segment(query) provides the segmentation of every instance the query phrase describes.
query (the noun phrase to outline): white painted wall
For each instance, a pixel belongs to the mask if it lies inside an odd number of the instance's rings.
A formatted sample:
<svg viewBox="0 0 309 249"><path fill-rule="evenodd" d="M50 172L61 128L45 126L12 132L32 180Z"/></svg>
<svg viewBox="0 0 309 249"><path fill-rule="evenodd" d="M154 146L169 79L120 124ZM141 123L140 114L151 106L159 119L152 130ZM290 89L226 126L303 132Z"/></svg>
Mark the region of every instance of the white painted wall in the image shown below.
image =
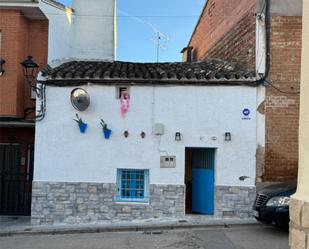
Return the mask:
<svg viewBox="0 0 309 249"><path fill-rule="evenodd" d="M76 59L79 60L106 60L110 61L114 60L114 11L115 5L114 0L73 0L72 6L75 11L71 14L70 9L64 10L50 5L40 0L40 8L49 20L49 37L48 60L49 63L60 61Z"/></svg>
<svg viewBox="0 0 309 249"><path fill-rule="evenodd" d="M50 5L44 2L40 1L39 6L48 19L49 21L49 26L48 49L48 63L53 62L51 61L67 58L72 58L71 51L71 34L72 24L70 21L70 15L63 10Z"/></svg>
<svg viewBox="0 0 309 249"><path fill-rule="evenodd" d="M265 133L266 119L265 114L257 112L257 145L264 147L265 147ZM257 107L263 103L264 100L265 102L266 91L265 87L261 86L258 88L257 89Z"/></svg>
<svg viewBox="0 0 309 249"><path fill-rule="evenodd" d="M88 110L78 113L89 126L86 134L81 134L76 123L72 120L75 116L76 111L70 103L70 93L73 87L56 87L48 86L46 90L47 98L47 107L46 116L44 120L36 124L36 142L34 176L34 181L100 182L116 183L116 168L135 168L150 169L150 182L158 184L184 184L185 147L217 147L216 170L216 185L254 186L254 179L249 179L243 182L239 181L239 176L245 175L255 177L257 136L256 121L257 88L241 86L230 87L216 86L188 86L184 87L178 86L167 87L163 86L150 87L142 86L134 86L130 88L131 100L131 107L126 119L121 118L119 101L115 97L115 86L86 85L82 87L90 93L91 103ZM159 164L160 154L159 150L167 150L169 154L177 157L177 167L173 169L161 169ZM163 123L166 127L159 146L158 138L152 135L152 123ZM99 122L100 118L104 119L113 131L110 141L104 139ZM251 110L250 120L243 120L242 111L245 107ZM224 142L224 132L232 132L232 142ZM183 140L179 142L174 141L175 131L183 133ZM129 130L130 135L126 140L123 135L124 130ZM146 132L146 139L141 139L140 134L142 131ZM215 136L217 140L211 140Z"/></svg>
<svg viewBox="0 0 309 249"><path fill-rule="evenodd" d="M85 59L114 60L114 14L115 0L73 0L72 6L74 10L72 40L72 57L76 58Z"/></svg>

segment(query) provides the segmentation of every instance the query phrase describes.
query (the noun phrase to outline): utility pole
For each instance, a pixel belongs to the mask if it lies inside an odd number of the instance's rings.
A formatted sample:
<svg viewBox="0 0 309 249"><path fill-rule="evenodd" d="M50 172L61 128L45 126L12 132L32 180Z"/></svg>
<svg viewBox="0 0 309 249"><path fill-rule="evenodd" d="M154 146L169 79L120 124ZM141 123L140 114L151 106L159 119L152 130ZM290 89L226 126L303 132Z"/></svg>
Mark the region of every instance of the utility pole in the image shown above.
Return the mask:
<svg viewBox="0 0 309 249"><path fill-rule="evenodd" d="M160 60L160 49L165 49L165 48L162 44L162 37L167 43L170 39L169 36L168 36L164 34L159 30L151 23L144 20L136 16L134 16L128 13L121 10L118 10L118 11L126 16L127 16L138 22L142 23L150 27L152 30L156 35L156 40L153 38L150 39L152 42L156 44L156 50L157 48L156 55L157 62L161 61Z"/></svg>
<svg viewBox="0 0 309 249"><path fill-rule="evenodd" d="M157 63L159 63L160 49L160 44L161 46L160 42L161 36L160 38L160 34L161 33L157 32Z"/></svg>

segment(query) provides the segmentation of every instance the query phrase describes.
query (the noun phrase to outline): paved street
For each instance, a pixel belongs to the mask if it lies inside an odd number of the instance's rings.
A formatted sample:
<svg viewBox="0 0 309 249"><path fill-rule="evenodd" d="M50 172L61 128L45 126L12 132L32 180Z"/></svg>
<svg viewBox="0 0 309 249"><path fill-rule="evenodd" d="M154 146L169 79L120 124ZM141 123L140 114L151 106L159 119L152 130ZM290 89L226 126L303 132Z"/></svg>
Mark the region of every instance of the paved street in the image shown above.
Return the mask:
<svg viewBox="0 0 309 249"><path fill-rule="evenodd" d="M282 249L288 249L288 232L269 226L258 225L248 226L234 226L226 228L212 227L201 229L171 230L146 232L130 232L108 233L83 234L61 235L44 235L4 237L0 238L0 249L128 249L132 248L137 249L150 249L155 248L174 249L178 248L185 249L193 248L194 249Z"/></svg>

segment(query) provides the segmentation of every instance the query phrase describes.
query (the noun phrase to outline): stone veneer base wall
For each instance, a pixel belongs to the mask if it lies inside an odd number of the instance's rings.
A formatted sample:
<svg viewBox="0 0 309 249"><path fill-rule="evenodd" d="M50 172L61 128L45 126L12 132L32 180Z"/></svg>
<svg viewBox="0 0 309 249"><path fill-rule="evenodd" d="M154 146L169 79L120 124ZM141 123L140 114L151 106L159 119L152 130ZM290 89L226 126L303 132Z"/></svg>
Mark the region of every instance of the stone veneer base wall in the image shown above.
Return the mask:
<svg viewBox="0 0 309 249"><path fill-rule="evenodd" d="M234 217L239 218L248 218L252 217L252 208L255 200L256 194L256 187L226 186L215 186L215 216L221 218L230 218Z"/></svg>
<svg viewBox="0 0 309 249"><path fill-rule="evenodd" d="M83 183L61 182L33 182L32 199L32 224L70 224L95 223L107 221L132 220L165 217L183 218L185 214L185 189L184 185L162 185L150 184L150 199L149 203L121 203L116 201L116 184L106 183ZM242 187L215 186L215 217L220 218L231 217L246 218L251 217L251 211L255 196L255 187Z"/></svg>
<svg viewBox="0 0 309 249"><path fill-rule="evenodd" d="M65 223L70 224L91 223L109 221L143 219L158 217L183 217L185 212L184 191L184 185L150 185L150 199L149 203L116 203L116 184L104 183L82 183L60 182L33 182L32 199L32 212L31 216L32 224L52 224Z"/></svg>

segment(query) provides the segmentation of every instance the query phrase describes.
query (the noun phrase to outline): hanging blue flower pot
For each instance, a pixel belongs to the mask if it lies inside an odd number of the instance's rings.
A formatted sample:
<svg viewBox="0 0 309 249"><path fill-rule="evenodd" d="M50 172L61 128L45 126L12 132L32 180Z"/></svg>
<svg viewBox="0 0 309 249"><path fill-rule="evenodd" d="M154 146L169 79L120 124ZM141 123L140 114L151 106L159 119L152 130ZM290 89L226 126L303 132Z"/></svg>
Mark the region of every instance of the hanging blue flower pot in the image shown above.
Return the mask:
<svg viewBox="0 0 309 249"><path fill-rule="evenodd" d="M87 126L87 124L85 123L79 123L78 125L81 133L85 133Z"/></svg>
<svg viewBox="0 0 309 249"><path fill-rule="evenodd" d="M112 130L108 129L103 129L103 131L105 139L109 139L112 132Z"/></svg>
<svg viewBox="0 0 309 249"><path fill-rule="evenodd" d="M87 124L83 122L83 120L78 116L80 115L76 114L76 119L73 119L78 125L81 133L85 133L87 126Z"/></svg>

